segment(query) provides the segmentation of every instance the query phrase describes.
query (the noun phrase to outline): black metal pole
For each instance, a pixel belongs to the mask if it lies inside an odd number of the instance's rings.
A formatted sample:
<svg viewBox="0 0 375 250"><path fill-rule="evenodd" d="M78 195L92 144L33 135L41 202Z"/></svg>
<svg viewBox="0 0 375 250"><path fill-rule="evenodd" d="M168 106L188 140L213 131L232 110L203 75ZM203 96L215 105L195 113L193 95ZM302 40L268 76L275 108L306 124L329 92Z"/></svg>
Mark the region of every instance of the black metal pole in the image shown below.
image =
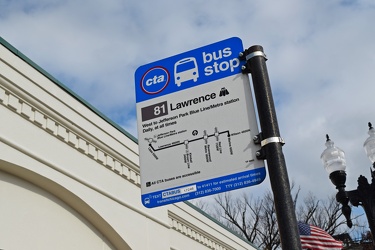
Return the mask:
<svg viewBox="0 0 375 250"><path fill-rule="evenodd" d="M261 128L262 142L262 149L265 155L267 161L269 176L274 197L276 213L282 249L289 250L297 250L302 249L300 239L296 217L293 201L291 195L291 190L284 157L282 150L282 141L280 137L279 129L272 94L271 88L266 65L266 60L262 46L256 45L247 49L242 57L246 56L246 69L251 73Z"/></svg>
<svg viewBox="0 0 375 250"><path fill-rule="evenodd" d="M369 226L371 232L373 249L375 249L375 240L374 242L375 234L375 179L374 177L375 171L372 171L372 181L369 185L367 178L361 175L358 179L358 186L356 190L349 191L345 191L348 197L351 204L357 207L361 205L365 211ZM342 203L341 201L338 202ZM349 218L350 220L350 215Z"/></svg>

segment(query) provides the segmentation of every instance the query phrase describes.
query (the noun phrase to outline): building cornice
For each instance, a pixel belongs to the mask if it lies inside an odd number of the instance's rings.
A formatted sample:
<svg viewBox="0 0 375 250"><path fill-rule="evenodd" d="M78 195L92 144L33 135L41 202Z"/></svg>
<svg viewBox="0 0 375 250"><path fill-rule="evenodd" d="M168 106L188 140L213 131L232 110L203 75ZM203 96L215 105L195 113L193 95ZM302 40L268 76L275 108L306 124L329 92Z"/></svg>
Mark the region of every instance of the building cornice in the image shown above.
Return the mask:
<svg viewBox="0 0 375 250"><path fill-rule="evenodd" d="M232 247L219 239L214 237L203 230L197 226L187 221L176 214L170 211L168 213L170 227L180 233L202 244L210 249L231 250L236 250Z"/></svg>
<svg viewBox="0 0 375 250"><path fill-rule="evenodd" d="M74 121L68 121L63 117L59 116L47 109L42 109L43 105L36 105L34 100L31 98L25 98L25 94L21 97L20 93L11 88L11 84L7 80L0 76L0 104L7 108L24 119L28 121L33 125L43 130L50 135L57 138L71 147L105 167L123 178L140 187L140 178L139 167L114 151L108 146L101 142L100 140L77 129L78 126L74 126Z"/></svg>

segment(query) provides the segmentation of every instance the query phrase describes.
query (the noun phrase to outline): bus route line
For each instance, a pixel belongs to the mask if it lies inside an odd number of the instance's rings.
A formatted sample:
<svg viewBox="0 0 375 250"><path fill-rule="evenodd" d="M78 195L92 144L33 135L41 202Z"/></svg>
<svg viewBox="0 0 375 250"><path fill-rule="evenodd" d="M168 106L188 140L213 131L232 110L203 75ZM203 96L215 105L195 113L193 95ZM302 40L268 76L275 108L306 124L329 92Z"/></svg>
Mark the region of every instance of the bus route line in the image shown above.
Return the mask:
<svg viewBox="0 0 375 250"><path fill-rule="evenodd" d="M178 143L171 145L165 146L161 146L161 148L155 149L152 145L152 143L149 144L149 145L154 152L161 150L166 149L177 146L186 144L192 142L208 138L214 136L216 136L215 133L214 134L208 135L198 138L190 140L184 141L185 142ZM217 133L220 135L221 134L227 133L227 137L231 137L230 136L229 130L228 130Z"/></svg>

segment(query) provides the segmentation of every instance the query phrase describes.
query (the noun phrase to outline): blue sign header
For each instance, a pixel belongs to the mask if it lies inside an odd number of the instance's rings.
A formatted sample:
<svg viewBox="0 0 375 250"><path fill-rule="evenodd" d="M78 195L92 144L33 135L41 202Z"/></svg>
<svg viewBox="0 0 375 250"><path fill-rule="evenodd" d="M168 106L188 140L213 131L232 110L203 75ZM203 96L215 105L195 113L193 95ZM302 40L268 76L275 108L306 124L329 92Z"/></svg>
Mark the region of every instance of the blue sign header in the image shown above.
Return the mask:
<svg viewBox="0 0 375 250"><path fill-rule="evenodd" d="M241 66L246 62L238 60L239 53L243 51L242 41L238 37L234 37L219 42L189 51L161 60L141 66L135 71L136 99L137 103L168 94L210 82L236 74L241 73Z"/></svg>

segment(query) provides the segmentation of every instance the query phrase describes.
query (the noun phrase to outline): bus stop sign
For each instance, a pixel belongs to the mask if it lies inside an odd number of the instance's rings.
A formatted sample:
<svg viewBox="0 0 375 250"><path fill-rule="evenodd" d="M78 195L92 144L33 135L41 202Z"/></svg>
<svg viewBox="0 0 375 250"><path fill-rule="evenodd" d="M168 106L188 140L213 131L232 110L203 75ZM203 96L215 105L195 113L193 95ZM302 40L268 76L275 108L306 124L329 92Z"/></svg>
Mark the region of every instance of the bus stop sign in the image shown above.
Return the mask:
<svg viewBox="0 0 375 250"><path fill-rule="evenodd" d="M260 149L259 145L254 144L253 137L259 135L248 76L241 73L242 62L238 59L239 53L243 51L242 41L235 37L138 67L135 73L136 102L141 178L142 203L149 208L205 196L258 184L263 181L266 175L264 161L256 158L255 154Z"/></svg>

